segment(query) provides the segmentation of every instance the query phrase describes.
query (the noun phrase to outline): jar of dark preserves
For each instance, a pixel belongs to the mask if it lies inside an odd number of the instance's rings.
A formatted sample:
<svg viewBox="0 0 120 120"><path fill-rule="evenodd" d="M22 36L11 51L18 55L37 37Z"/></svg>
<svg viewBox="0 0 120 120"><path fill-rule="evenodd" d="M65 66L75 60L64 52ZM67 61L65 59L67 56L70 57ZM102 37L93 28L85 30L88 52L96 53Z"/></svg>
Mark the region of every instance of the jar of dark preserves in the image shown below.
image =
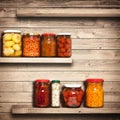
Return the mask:
<svg viewBox="0 0 120 120"><path fill-rule="evenodd" d="M38 79L40 80L36 80L35 85L35 107L48 107L50 104L50 81L47 79Z"/></svg>
<svg viewBox="0 0 120 120"><path fill-rule="evenodd" d="M70 107L80 107L83 99L84 92L81 88L81 85L77 84L66 84L63 86L62 93L64 104L63 106Z"/></svg>
<svg viewBox="0 0 120 120"><path fill-rule="evenodd" d="M55 57L56 55L57 48L56 39L56 35L53 33L43 33L42 35L41 48L41 56L46 57Z"/></svg>
<svg viewBox="0 0 120 120"><path fill-rule="evenodd" d="M70 57L71 55L71 50L72 52L71 47L71 34L69 33L59 33L57 36L57 48L58 46L57 55L60 57Z"/></svg>
<svg viewBox="0 0 120 120"><path fill-rule="evenodd" d="M5 30L4 32L3 30L2 37L2 44L1 45L2 49L1 53L2 51L2 56L5 57L18 57L22 56L22 42L21 35L21 31L17 30Z"/></svg>
<svg viewBox="0 0 120 120"><path fill-rule="evenodd" d="M23 35L23 56L26 57L39 57L40 55L40 34L26 33Z"/></svg>

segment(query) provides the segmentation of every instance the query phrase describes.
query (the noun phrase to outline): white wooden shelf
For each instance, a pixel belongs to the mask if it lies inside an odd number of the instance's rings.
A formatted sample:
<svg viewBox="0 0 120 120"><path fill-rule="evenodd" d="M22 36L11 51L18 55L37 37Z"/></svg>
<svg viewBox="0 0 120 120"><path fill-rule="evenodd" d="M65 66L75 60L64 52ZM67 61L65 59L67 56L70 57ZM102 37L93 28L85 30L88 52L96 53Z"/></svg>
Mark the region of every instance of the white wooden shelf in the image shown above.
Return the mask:
<svg viewBox="0 0 120 120"><path fill-rule="evenodd" d="M120 111L120 108L87 108L83 107L77 108L35 108L30 106L18 105L14 105L12 108L12 114L111 114L118 113L119 115Z"/></svg>
<svg viewBox="0 0 120 120"><path fill-rule="evenodd" d="M1 57L0 59L0 63L72 63L72 58L37 58L39 57L34 58L36 57L32 58L30 58L32 57L28 58L24 57L26 58L22 57L24 58L20 57L22 58L16 57L12 58L14 57Z"/></svg>
<svg viewBox="0 0 120 120"><path fill-rule="evenodd" d="M21 8L17 8L16 16L19 17L120 17L120 9L105 9L91 8L87 9L89 8L23 8L25 9Z"/></svg>

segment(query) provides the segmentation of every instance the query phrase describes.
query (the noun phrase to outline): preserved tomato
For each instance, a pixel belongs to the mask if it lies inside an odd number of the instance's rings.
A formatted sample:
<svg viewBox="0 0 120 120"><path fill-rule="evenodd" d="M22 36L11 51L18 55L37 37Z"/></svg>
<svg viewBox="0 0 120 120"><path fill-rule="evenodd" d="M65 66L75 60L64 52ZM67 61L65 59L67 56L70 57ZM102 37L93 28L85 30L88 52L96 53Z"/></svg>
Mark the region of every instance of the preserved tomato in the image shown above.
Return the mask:
<svg viewBox="0 0 120 120"><path fill-rule="evenodd" d="M83 99L84 92L81 88L81 85L75 84L67 84L65 85L64 86L62 92L63 99L64 103L64 106L69 107L80 107Z"/></svg>
<svg viewBox="0 0 120 120"><path fill-rule="evenodd" d="M43 33L42 35L41 48L41 56L46 57L55 57L56 56L57 46L56 39L56 35L53 33Z"/></svg>
<svg viewBox="0 0 120 120"><path fill-rule="evenodd" d="M103 79L98 79L92 78L94 79L88 79L86 80L87 82L86 97L86 106L89 107L103 107L104 103L104 91L102 86L103 82Z"/></svg>
<svg viewBox="0 0 120 120"><path fill-rule="evenodd" d="M57 45L58 49L57 54L59 57L70 57L71 55L71 37L70 33L59 33L57 36Z"/></svg>
<svg viewBox="0 0 120 120"><path fill-rule="evenodd" d="M28 34L24 34L23 37L23 56L28 57L36 57L40 56L40 34L36 34L30 33L32 34L26 33Z"/></svg>
<svg viewBox="0 0 120 120"><path fill-rule="evenodd" d="M46 79L47 80L43 79L43 81L41 78L40 80L36 80L35 85L35 106L38 107L48 107L50 104L50 81Z"/></svg>

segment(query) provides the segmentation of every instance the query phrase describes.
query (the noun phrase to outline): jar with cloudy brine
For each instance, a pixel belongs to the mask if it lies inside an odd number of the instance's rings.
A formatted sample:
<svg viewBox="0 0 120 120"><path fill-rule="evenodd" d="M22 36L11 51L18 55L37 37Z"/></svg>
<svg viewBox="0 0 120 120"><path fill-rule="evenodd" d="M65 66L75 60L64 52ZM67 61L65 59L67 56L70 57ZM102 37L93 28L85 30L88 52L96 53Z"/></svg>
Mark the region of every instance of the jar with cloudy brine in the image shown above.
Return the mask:
<svg viewBox="0 0 120 120"><path fill-rule="evenodd" d="M21 31L17 30L5 30L4 32L3 30L2 37L2 44L1 48L2 46L2 50L1 53L2 51L2 56L5 57L18 57L22 56L22 44L21 35Z"/></svg>

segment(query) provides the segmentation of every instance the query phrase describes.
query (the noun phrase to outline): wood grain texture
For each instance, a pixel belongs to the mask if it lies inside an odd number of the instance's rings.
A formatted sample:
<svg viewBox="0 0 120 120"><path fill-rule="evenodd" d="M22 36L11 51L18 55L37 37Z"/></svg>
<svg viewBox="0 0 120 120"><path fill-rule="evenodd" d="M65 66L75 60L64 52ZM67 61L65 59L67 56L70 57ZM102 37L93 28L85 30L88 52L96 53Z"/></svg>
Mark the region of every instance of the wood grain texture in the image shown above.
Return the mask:
<svg viewBox="0 0 120 120"><path fill-rule="evenodd" d="M103 7L108 8L119 8L120 2L119 0L113 0L115 1L111 0L113 1L109 0L75 0L77 1L71 0L62 0L58 1L54 0L55 1L47 0L1 0L0 8L1 7L26 7L24 8L29 7L83 7L81 8L86 7L90 7L105 8Z"/></svg>
<svg viewBox="0 0 120 120"><path fill-rule="evenodd" d="M89 9L87 8L83 9L77 8L25 8L23 11L23 8L18 8L17 11L16 16L19 17L120 17L120 9L94 9L96 8L92 9L94 8Z"/></svg>
<svg viewBox="0 0 120 120"><path fill-rule="evenodd" d="M39 72L31 72L27 71L19 72L18 71L14 72L8 71L10 72L0 72L0 77L1 75L0 80L2 82L14 82L12 81L17 82L15 81L22 82L32 82L36 80L37 79L44 78L52 80L55 79L59 79L62 81L69 81L67 82L74 81L83 81L87 79L85 78L102 78L106 81L111 81L109 82L114 81L112 82L117 81L119 82L120 80L120 76L119 78L120 72L120 71L116 72L117 71L111 72L95 72L91 71L87 72L79 72L81 71L72 72L74 71L70 72L65 71L63 72L64 71L58 72L52 72L50 71L46 72L40 71L42 72L37 71ZM60 78L59 77L60 75Z"/></svg>

